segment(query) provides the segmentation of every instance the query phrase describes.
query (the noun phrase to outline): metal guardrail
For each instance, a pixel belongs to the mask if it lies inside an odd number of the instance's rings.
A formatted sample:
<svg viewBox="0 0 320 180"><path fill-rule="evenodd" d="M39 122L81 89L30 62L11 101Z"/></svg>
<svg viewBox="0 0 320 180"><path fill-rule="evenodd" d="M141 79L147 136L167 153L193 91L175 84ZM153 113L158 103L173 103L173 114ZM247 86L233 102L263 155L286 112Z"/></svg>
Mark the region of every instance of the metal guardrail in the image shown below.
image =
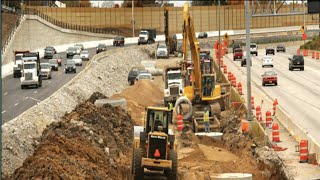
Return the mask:
<svg viewBox="0 0 320 180"><path fill-rule="evenodd" d="M109 29L103 28L98 28L90 26L86 26L74 24L66 23L58 20L47 15L36 9L30 8L26 8L24 11L25 14L34 15L36 15L41 18L49 22L50 23L62 28L67 29L75 30L79 31L83 31L93 33L108 34L119 35L120 33L121 32L117 29L113 29L107 28Z"/></svg>

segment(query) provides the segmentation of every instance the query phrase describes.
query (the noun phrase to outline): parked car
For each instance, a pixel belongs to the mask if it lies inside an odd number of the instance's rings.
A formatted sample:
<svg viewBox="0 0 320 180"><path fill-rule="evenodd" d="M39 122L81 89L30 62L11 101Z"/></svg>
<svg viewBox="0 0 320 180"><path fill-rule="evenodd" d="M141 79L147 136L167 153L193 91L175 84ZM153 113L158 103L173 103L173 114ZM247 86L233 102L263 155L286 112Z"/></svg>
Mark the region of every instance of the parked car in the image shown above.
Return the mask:
<svg viewBox="0 0 320 180"><path fill-rule="evenodd" d="M40 73L41 77L46 77L44 78L51 79L52 77L51 72L51 68L49 63L42 63L40 64L41 68L41 72Z"/></svg>
<svg viewBox="0 0 320 180"><path fill-rule="evenodd" d="M113 46L124 46L125 40L126 39L122 36L118 36L114 38L113 42Z"/></svg>
<svg viewBox="0 0 320 180"><path fill-rule="evenodd" d="M77 55L73 56L72 60L74 61L76 65L78 65L82 66L82 57L81 59L80 55Z"/></svg>
<svg viewBox="0 0 320 180"><path fill-rule="evenodd" d="M239 44L234 44L233 47L233 51L232 51L234 54L235 49L241 48L241 45Z"/></svg>
<svg viewBox="0 0 320 180"><path fill-rule="evenodd" d="M286 47L283 45L277 45L276 50L278 52L283 51L281 52L286 52Z"/></svg>
<svg viewBox="0 0 320 180"><path fill-rule="evenodd" d="M291 71L296 68L302 71L304 71L304 57L301 55L293 55L293 57L291 58L289 58L289 70Z"/></svg>
<svg viewBox="0 0 320 180"><path fill-rule="evenodd" d="M233 59L234 60L238 59L242 59L243 55L243 50L240 48L238 48L234 50Z"/></svg>
<svg viewBox="0 0 320 180"><path fill-rule="evenodd" d="M160 58L169 58L169 55L168 50L166 44L158 44L156 53L156 57L157 59Z"/></svg>
<svg viewBox="0 0 320 180"><path fill-rule="evenodd" d="M58 65L59 67L57 60L53 59L50 59L49 62L49 64L52 70L57 71L58 71Z"/></svg>
<svg viewBox="0 0 320 180"><path fill-rule="evenodd" d="M262 63L262 67L269 66L273 67L273 58L270 56L264 56L262 60L263 62Z"/></svg>
<svg viewBox="0 0 320 180"><path fill-rule="evenodd" d="M129 85L133 85L137 76L141 73L145 73L149 72L145 70L144 67L132 67L128 75L128 83Z"/></svg>
<svg viewBox="0 0 320 180"><path fill-rule="evenodd" d="M241 59L241 67L246 66L247 62L247 60L246 56L242 56L244 57ZM251 58L250 65L251 67L252 65L252 60Z"/></svg>
<svg viewBox="0 0 320 180"><path fill-rule="evenodd" d="M262 76L262 85L265 86L267 84L274 84L276 87L278 83L277 78L277 74L273 71L266 71Z"/></svg>
<svg viewBox="0 0 320 180"><path fill-rule="evenodd" d="M275 55L275 51L273 47L269 47L267 48L266 49L266 55L270 54Z"/></svg>
<svg viewBox="0 0 320 180"><path fill-rule="evenodd" d="M76 65L74 61L72 60L67 60L67 63L65 65L65 72L66 74L70 72L76 73Z"/></svg>
<svg viewBox="0 0 320 180"><path fill-rule="evenodd" d="M62 64L62 58L60 54L54 54L52 58L52 59L56 60L59 66L63 65Z"/></svg>
<svg viewBox="0 0 320 180"><path fill-rule="evenodd" d="M256 54L254 55L258 56L258 45L254 43L250 44L250 54Z"/></svg>
<svg viewBox="0 0 320 180"><path fill-rule="evenodd" d="M52 58L54 54L56 54L57 53L54 47L48 46L44 49L44 58Z"/></svg>
<svg viewBox="0 0 320 180"><path fill-rule="evenodd" d="M207 38L208 36L209 35L205 32L201 32L198 34L198 38Z"/></svg>
<svg viewBox="0 0 320 180"><path fill-rule="evenodd" d="M81 51L85 50L84 49L84 45L82 44L75 44L74 47L80 48Z"/></svg>
<svg viewBox="0 0 320 180"><path fill-rule="evenodd" d="M141 71L140 73L135 79L136 82L140 80L153 80L152 75L150 73L144 72L142 73Z"/></svg>
<svg viewBox="0 0 320 180"><path fill-rule="evenodd" d="M66 52L67 52L66 58L67 56L67 58L72 57L77 53L77 48L75 47L69 47Z"/></svg>
<svg viewBox="0 0 320 180"><path fill-rule="evenodd" d="M106 44L105 44L102 43L98 45L96 49L96 54L101 53L99 52L107 51L107 47Z"/></svg>
<svg viewBox="0 0 320 180"><path fill-rule="evenodd" d="M89 60L89 51L87 50L83 50L80 55L80 56L83 61L86 60L86 61Z"/></svg>

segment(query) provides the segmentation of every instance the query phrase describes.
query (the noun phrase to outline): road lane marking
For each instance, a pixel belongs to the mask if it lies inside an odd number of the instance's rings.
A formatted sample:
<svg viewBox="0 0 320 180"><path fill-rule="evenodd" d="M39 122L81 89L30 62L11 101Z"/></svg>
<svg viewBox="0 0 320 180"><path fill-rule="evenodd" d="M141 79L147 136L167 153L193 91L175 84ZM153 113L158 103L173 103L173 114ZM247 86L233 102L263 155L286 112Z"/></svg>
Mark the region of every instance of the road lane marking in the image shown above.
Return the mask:
<svg viewBox="0 0 320 180"><path fill-rule="evenodd" d="M35 93L39 92L37 91L33 92Z"/></svg>
<svg viewBox="0 0 320 180"><path fill-rule="evenodd" d="M42 101L31 97L28 97L31 99L38 102L40 102Z"/></svg>
<svg viewBox="0 0 320 180"><path fill-rule="evenodd" d="M3 113L1 114L3 114L7 111L5 110L1 112Z"/></svg>
<svg viewBox="0 0 320 180"><path fill-rule="evenodd" d="M8 92L6 92L5 91L4 96L8 94Z"/></svg>
<svg viewBox="0 0 320 180"><path fill-rule="evenodd" d="M19 104L19 103L15 103L14 106L20 105Z"/></svg>

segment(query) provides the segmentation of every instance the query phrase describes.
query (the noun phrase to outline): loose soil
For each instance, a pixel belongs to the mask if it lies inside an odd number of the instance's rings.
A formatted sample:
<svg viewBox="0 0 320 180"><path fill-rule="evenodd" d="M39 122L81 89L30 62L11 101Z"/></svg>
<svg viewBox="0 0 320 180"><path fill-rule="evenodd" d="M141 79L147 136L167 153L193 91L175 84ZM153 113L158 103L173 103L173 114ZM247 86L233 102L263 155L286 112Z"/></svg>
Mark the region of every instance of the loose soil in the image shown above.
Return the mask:
<svg viewBox="0 0 320 180"><path fill-rule="evenodd" d="M15 23L19 17L18 15L12 13L2 12L1 11L2 15L2 25L1 23L2 27L2 44L4 44L7 38L7 36L11 33L13 26L14 28Z"/></svg>

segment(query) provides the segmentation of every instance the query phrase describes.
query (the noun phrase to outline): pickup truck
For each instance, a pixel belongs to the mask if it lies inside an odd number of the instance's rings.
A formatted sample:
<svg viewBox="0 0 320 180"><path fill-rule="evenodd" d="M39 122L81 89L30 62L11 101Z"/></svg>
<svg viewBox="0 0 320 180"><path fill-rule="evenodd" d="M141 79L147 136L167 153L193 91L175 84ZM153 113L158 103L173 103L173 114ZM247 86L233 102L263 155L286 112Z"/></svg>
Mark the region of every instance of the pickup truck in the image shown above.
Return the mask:
<svg viewBox="0 0 320 180"><path fill-rule="evenodd" d="M254 43L250 44L250 54L256 54L254 55L258 56L258 45Z"/></svg>
<svg viewBox="0 0 320 180"><path fill-rule="evenodd" d="M266 71L262 76L262 86L265 86L267 84L275 84L273 85L277 86L277 74L273 71Z"/></svg>
<svg viewBox="0 0 320 180"><path fill-rule="evenodd" d="M238 48L234 50L233 60L234 58L234 60L238 59L242 59L243 55L243 50L240 48Z"/></svg>

